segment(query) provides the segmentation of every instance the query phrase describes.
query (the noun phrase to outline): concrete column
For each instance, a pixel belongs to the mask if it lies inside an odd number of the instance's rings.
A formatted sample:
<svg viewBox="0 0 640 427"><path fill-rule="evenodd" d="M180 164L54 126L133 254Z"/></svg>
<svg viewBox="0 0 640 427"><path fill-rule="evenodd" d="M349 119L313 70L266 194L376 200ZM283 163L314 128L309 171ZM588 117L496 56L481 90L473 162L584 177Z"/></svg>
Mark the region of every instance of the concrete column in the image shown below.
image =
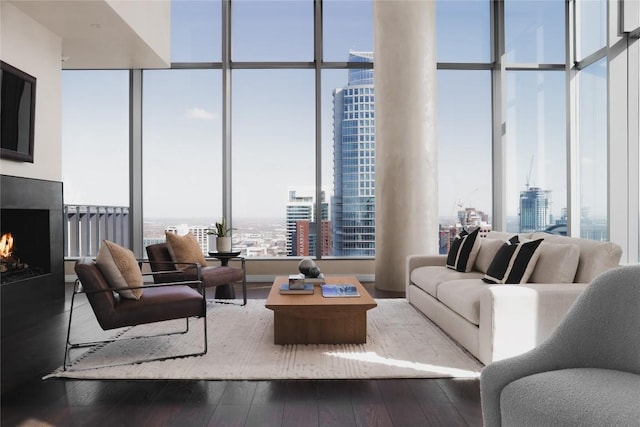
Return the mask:
<svg viewBox="0 0 640 427"><path fill-rule="evenodd" d="M374 0L374 27L376 166L376 257L375 278L376 288L391 291L405 291L405 271L406 257L411 254L438 254L437 120L436 107L437 84L436 77L435 1L388 1Z"/></svg>

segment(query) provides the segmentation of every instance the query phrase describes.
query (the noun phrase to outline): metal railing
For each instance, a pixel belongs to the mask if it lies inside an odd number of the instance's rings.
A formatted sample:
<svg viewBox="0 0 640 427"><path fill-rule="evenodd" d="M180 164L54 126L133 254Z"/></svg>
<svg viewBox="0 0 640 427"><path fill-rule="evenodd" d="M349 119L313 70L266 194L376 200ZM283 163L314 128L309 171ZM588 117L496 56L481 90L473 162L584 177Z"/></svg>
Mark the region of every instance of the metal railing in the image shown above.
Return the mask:
<svg viewBox="0 0 640 427"><path fill-rule="evenodd" d="M64 258L73 258L85 256L95 257L100 247L101 242L106 239L125 247L129 247L130 239L128 219L129 207L113 206L73 205L64 205Z"/></svg>

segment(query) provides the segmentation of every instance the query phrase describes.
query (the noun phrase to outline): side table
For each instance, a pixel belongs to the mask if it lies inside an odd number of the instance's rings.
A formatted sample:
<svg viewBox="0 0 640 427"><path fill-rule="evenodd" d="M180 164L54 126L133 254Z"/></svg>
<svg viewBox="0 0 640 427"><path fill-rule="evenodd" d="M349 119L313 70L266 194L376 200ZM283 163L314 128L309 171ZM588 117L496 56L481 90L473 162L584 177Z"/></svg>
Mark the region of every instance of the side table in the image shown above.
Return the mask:
<svg viewBox="0 0 640 427"><path fill-rule="evenodd" d="M210 257L220 260L222 266L228 266L230 260L237 260L241 261L241 266L243 273L242 291L243 291L243 305L246 305L247 301L246 278L246 271L245 258L240 256L240 251L236 251L234 252L208 252ZM235 290L232 283L221 285L216 287L214 299L236 299Z"/></svg>

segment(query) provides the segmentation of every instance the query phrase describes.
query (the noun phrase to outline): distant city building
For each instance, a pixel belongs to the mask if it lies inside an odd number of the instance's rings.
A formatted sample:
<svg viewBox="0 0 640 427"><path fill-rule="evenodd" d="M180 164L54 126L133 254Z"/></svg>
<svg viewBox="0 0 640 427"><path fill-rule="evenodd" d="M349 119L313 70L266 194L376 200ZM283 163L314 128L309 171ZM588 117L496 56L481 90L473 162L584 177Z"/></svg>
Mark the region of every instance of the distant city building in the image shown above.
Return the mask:
<svg viewBox="0 0 640 427"><path fill-rule="evenodd" d="M316 228L315 199L314 195L300 195L294 190L289 191L289 200L286 205L286 251L289 256L299 256L303 255L316 256ZM325 193L321 191L321 221L328 221L329 209L328 203L325 200ZM305 253L299 253L298 248L306 248ZM300 239L305 241L301 244Z"/></svg>
<svg viewBox="0 0 640 427"><path fill-rule="evenodd" d="M551 212L551 191L542 189L538 187L530 187L526 190L520 192L520 232L529 232L545 230L549 225L553 224Z"/></svg>
<svg viewBox="0 0 640 427"><path fill-rule="evenodd" d="M374 74L373 69L349 69L347 86L335 90L333 94L334 114L334 194L332 198L332 211L331 220L332 226L333 256L375 256L375 117ZM356 52L350 51L349 62L373 62L373 52Z"/></svg>
<svg viewBox="0 0 640 427"><path fill-rule="evenodd" d="M316 223L306 220L301 220L296 222L296 228L295 235L293 239L296 243L295 254L298 256L316 256L316 245L318 233L316 227ZM322 236L321 249L322 256L331 256L331 226L330 221L326 220L321 221L322 226L321 235Z"/></svg>
<svg viewBox="0 0 640 427"><path fill-rule="evenodd" d="M482 238L486 237L488 233L492 230L492 225L488 221L488 214L482 211L477 210L474 208L466 208L463 210L458 211L457 222L454 226L450 226L440 225L439 236L439 254L447 254L453 241L460 233L464 229L469 231L473 231L477 228L480 228L478 235Z"/></svg>
<svg viewBox="0 0 640 427"><path fill-rule="evenodd" d="M488 214L482 211L480 211L474 208L466 208L463 210L458 211L457 219L460 226L465 228L474 227L479 227L488 224Z"/></svg>

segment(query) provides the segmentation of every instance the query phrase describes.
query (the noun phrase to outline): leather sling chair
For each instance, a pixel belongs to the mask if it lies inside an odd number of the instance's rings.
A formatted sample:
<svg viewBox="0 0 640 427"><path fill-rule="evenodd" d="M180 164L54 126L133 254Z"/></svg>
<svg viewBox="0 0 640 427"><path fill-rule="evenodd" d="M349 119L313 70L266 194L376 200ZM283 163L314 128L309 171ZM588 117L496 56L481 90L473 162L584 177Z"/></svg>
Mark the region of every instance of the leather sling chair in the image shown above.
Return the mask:
<svg viewBox="0 0 640 427"><path fill-rule="evenodd" d="M203 266L200 268L201 278L205 288L216 287L215 299L235 299L235 292L232 283L237 282L242 282L243 298L242 306L246 305L247 299L245 262L243 257L242 262L242 268L232 267L227 265L215 266ZM176 264L172 258L166 243L159 243L147 246L146 249L151 269L155 274L153 275L155 283L175 282L186 280L192 280L196 279L197 273L192 265Z"/></svg>
<svg viewBox="0 0 640 427"><path fill-rule="evenodd" d="M189 329L189 317L200 317L203 321L203 350L184 354L159 356L120 364L131 364L152 361L202 355L207 353L206 301L203 284L198 280L177 283L147 284L143 286L144 291L139 300L120 298L109 284L93 259L84 256L75 263L75 271L78 277L75 284L72 297L63 367L63 370L69 370L70 357L68 352L72 349L119 341L126 341L127 337L99 341L72 343L71 336L73 315L76 295L85 294L101 328L107 330L177 319L186 319L186 328L182 330L145 336L147 338L187 333ZM199 266L193 265L197 280ZM141 339L138 336L127 340Z"/></svg>

